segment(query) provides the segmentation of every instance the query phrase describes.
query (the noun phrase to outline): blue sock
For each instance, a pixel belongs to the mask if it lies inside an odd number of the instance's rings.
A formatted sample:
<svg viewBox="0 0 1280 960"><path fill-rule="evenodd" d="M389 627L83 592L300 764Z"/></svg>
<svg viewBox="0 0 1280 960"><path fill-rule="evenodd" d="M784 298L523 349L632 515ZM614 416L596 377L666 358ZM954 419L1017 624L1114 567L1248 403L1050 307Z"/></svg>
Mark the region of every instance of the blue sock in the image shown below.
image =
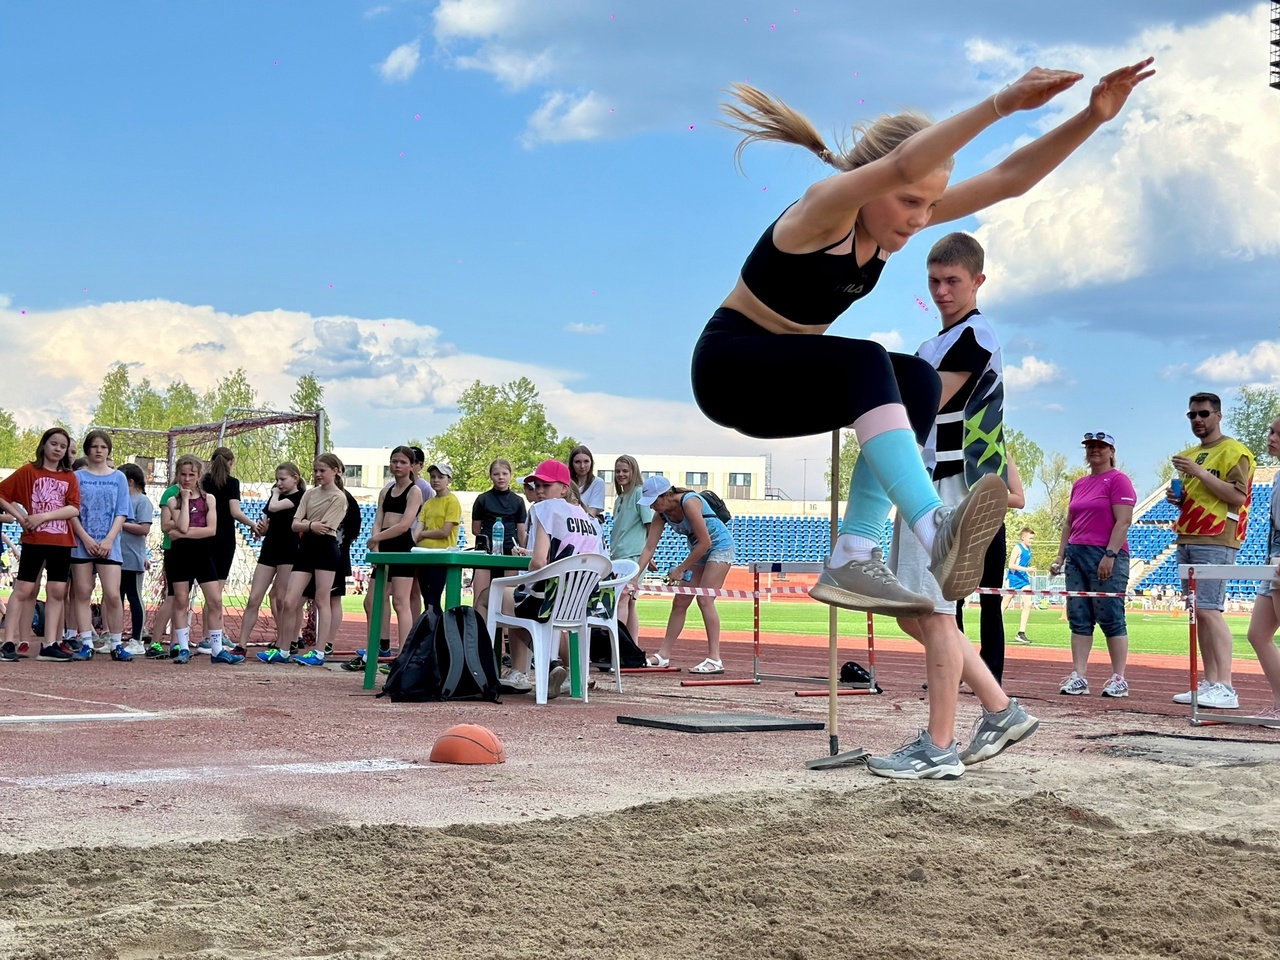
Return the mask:
<svg viewBox="0 0 1280 960"><path fill-rule="evenodd" d="M875 436L862 445L858 467L864 459L887 497L896 507L908 526L914 526L922 517L943 505L924 467L914 434L908 429L895 429Z"/></svg>
<svg viewBox="0 0 1280 960"><path fill-rule="evenodd" d="M869 463L860 455L853 469L845 514L840 525L840 533L864 538L877 545L881 542L891 503Z"/></svg>

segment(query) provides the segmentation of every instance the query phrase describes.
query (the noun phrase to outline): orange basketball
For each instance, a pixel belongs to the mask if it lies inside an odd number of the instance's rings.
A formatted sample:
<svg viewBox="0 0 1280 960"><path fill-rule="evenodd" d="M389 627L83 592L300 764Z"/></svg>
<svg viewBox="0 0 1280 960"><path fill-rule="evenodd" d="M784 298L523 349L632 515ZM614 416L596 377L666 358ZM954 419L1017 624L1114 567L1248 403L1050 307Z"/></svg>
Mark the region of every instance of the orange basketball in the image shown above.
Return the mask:
<svg viewBox="0 0 1280 960"><path fill-rule="evenodd" d="M429 758L431 762L462 764L495 764L505 762L505 752L501 742L493 732L483 726L472 724L458 724L445 731L434 744Z"/></svg>

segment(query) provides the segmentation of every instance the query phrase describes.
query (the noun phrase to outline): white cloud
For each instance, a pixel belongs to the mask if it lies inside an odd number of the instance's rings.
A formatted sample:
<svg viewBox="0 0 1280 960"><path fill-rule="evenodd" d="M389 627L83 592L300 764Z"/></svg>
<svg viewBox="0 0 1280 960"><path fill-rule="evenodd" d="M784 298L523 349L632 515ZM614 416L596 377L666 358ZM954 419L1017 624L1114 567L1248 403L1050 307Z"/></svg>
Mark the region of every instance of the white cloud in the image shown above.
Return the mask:
<svg viewBox="0 0 1280 960"><path fill-rule="evenodd" d="M606 328L604 324L590 324L579 322L574 322L566 325L564 329L567 332L584 335L594 335L603 333Z"/></svg>
<svg viewBox="0 0 1280 960"><path fill-rule="evenodd" d="M593 92L577 97L557 91L545 96L541 105L529 119L526 131L520 139L527 148L540 143L559 143L569 141L595 139L603 133L608 110L602 100Z"/></svg>
<svg viewBox="0 0 1280 960"><path fill-rule="evenodd" d="M475 55L460 55L453 61L458 68L480 70L491 74L501 83L512 91L523 90L531 84L546 78L553 72L555 61L550 51L542 51L535 54L526 54L494 44L485 46Z"/></svg>
<svg viewBox="0 0 1280 960"><path fill-rule="evenodd" d="M826 455L824 437L763 442L714 425L690 402L574 390L577 371L539 366L505 358L459 353L442 341L440 330L395 318L316 317L299 311L275 310L236 314L167 300L94 304L57 311L18 311L0 307L0 332L10 369L40 371L39 377L0 379L0 406L10 411L21 426L43 426L58 417L78 427L88 425L102 377L115 362L125 362L134 384L147 377L159 390L180 379L199 392L207 391L230 371L242 366L263 404L285 407L299 375L314 371L324 385L335 444L347 446L380 446L442 431L457 416L453 406L464 390L478 378L488 383L527 377L536 384L551 421L562 431L598 448L663 451L675 454L771 454L775 460L775 484L798 488L802 460Z"/></svg>
<svg viewBox="0 0 1280 960"><path fill-rule="evenodd" d="M363 15L367 19L373 19L391 11L391 7L386 5L379 5L366 10Z"/></svg>
<svg viewBox="0 0 1280 960"><path fill-rule="evenodd" d="M1063 379L1063 372L1055 363L1043 361L1032 355L1023 358L1021 365L1005 364L1004 375L1006 383L1013 390L1031 389L1037 386L1058 382Z"/></svg>
<svg viewBox="0 0 1280 960"><path fill-rule="evenodd" d="M395 48L378 67L378 71L385 82L402 82L408 80L417 70L421 63L420 40L415 40Z"/></svg>
<svg viewBox="0 0 1280 960"><path fill-rule="evenodd" d="M1195 372L1201 376L1217 382L1235 384L1259 382L1280 382L1280 340L1259 341L1245 354L1233 350L1208 357L1195 368Z"/></svg>
<svg viewBox="0 0 1280 960"><path fill-rule="evenodd" d="M1062 167L1024 197L1011 199L978 215L981 226L975 233L987 249L992 300L1130 279L1156 269L1224 255L1248 258L1280 252L1280 185L1274 177L1275 156L1280 155L1280 116L1255 60L1239 53L1254 48L1267 29L1265 7L1261 3L1245 14L1226 14L1194 25L1150 28L1116 48L1053 46L1013 50L971 43L968 54L975 65L998 67L1005 79L1036 63L1071 63L1091 78L1150 53L1156 55L1158 74L1138 88L1121 116L1099 132ZM1041 127L1052 127L1086 104L1090 86L1082 83L1043 115Z"/></svg>
<svg viewBox="0 0 1280 960"><path fill-rule="evenodd" d="M904 346L904 339L901 333L895 329L888 331L874 331L867 334L866 339L876 342L883 346L887 351L901 352Z"/></svg>
<svg viewBox="0 0 1280 960"><path fill-rule="evenodd" d="M519 14L531 10L531 5L521 0L441 0L433 15L435 26L434 31L436 38L442 42L455 39L476 39L492 36L511 25Z"/></svg>

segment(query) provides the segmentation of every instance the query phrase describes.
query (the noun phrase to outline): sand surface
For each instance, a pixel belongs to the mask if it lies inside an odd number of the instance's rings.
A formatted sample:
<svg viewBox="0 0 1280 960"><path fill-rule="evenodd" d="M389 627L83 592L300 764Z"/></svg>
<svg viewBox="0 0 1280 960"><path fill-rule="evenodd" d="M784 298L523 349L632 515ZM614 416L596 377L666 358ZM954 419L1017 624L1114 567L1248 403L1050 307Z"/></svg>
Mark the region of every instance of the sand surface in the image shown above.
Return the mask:
<svg viewBox="0 0 1280 960"><path fill-rule="evenodd" d="M1052 757L951 785L889 784L854 771L804 775L805 785L652 803L604 813L495 825L341 827L268 838L135 847L64 848L0 857L0 955L15 960L92 960L158 958L662 957L937 957L1092 957L1274 958L1280 948L1280 833L1275 798L1280 765L1248 756L1248 744L1196 758L1197 747L1159 763L1126 755L1147 747L1108 744L1083 778Z"/></svg>

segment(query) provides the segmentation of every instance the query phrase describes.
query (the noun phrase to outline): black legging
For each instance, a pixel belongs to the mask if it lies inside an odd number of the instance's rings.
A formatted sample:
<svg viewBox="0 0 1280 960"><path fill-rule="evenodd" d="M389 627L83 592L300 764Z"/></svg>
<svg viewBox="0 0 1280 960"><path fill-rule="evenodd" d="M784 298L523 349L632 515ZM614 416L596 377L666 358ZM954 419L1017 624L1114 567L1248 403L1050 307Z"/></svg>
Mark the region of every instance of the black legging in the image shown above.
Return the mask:
<svg viewBox="0 0 1280 960"><path fill-rule="evenodd" d="M1002 685L1005 656L1005 633L1001 607L1003 596L996 594L980 594L980 656L998 683ZM981 587L999 588L1003 586L1007 556L1006 530L1001 526L986 551L983 572L980 582ZM957 601L957 623L963 632L963 599Z"/></svg>
<svg viewBox="0 0 1280 960"><path fill-rule="evenodd" d="M123 598L129 605L132 631L131 635L134 640L141 640L145 610L141 597L140 589L144 575L142 571L121 570L121 589Z"/></svg>
<svg viewBox="0 0 1280 960"><path fill-rule="evenodd" d="M443 567L425 566L418 570L418 581L424 604L424 609L434 609L438 615L442 615L441 600L446 582L447 572Z"/></svg>
<svg viewBox="0 0 1280 960"><path fill-rule="evenodd" d="M942 396L939 376L931 365L918 357L889 353L876 342L829 336L771 334L739 312L722 307L713 314L694 349L691 373L694 396L701 410L712 420L754 438L781 438L820 434L847 427L867 411L889 403L903 403L919 444L925 445Z"/></svg>

